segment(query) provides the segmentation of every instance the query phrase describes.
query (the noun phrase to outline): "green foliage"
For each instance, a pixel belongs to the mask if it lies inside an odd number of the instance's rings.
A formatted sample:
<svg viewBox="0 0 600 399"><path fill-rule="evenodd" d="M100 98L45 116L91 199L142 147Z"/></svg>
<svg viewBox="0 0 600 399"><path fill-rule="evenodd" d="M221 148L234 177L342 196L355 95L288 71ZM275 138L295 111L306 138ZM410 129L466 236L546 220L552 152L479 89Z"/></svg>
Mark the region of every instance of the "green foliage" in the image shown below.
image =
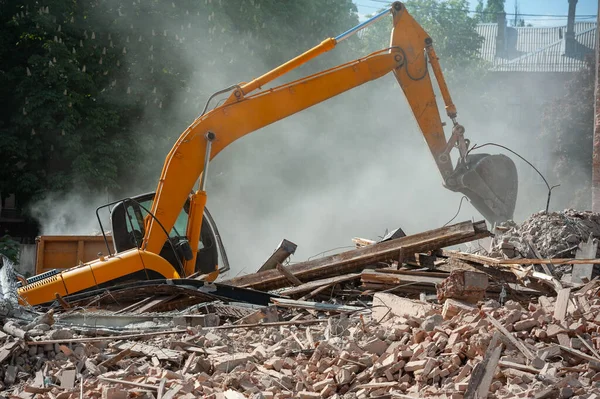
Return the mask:
<svg viewBox="0 0 600 399"><path fill-rule="evenodd" d="M140 178L135 174L143 171L154 180L162 162L156 153L166 153L177 137L198 114L209 94L227 85L248 80L358 23L356 7L351 0L329 0L318 2L284 2L273 0L182 0L166 2L155 0L121 2L109 0L48 0L42 4L32 0L0 1L0 120L0 185L2 192L15 193L21 206L51 191L118 191ZM331 57L323 57L314 67L335 63ZM208 81L204 76L222 74L220 82ZM249 60L262 67L248 69Z"/></svg>
<svg viewBox="0 0 600 399"><path fill-rule="evenodd" d="M17 265L19 261L20 248L20 244L16 241L12 239L9 235L5 235L0 238L0 267L2 261L1 259L2 255L6 257L11 261Z"/></svg>
<svg viewBox="0 0 600 399"><path fill-rule="evenodd" d="M481 15L481 22L485 22L492 23L497 22L497 14L505 11L504 8L505 0L488 0L484 9L483 7L483 12ZM482 4L481 0L478 7Z"/></svg>
<svg viewBox="0 0 600 399"><path fill-rule="evenodd" d="M483 2L483 0L478 0L477 7L476 5L475 12L476 12L474 18L475 20L476 18L477 22L483 22L483 17L485 9Z"/></svg>

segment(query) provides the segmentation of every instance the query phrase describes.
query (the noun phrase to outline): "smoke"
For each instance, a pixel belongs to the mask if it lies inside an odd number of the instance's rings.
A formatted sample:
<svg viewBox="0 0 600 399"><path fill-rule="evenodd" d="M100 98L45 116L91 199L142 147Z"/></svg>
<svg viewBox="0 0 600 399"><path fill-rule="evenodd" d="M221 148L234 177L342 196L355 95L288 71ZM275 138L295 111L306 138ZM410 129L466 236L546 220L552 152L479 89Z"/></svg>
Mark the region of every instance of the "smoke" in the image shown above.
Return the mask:
<svg viewBox="0 0 600 399"><path fill-rule="evenodd" d="M29 209L29 213L40 223L40 235L96 235L100 233L99 223L95 213L97 208L108 202L106 193L83 193L72 189L69 193L50 193L43 199L32 204ZM107 215L107 210L100 212L101 219L105 232L110 231L110 226Z"/></svg>
<svg viewBox="0 0 600 399"><path fill-rule="evenodd" d="M292 263L352 247L352 237L376 239L389 230L401 227L408 235L439 227L456 215L454 222L484 219L467 201L457 213L462 194L450 192L442 186L442 179L400 88L394 78L389 75L311 108L244 137L227 148L214 159L208 173L208 206L219 227L232 268L230 275L255 272L283 237L299 245ZM543 100L560 94L561 82L553 82L548 78L533 80L527 75L491 75L481 82L475 77L462 87L450 87L459 112L459 121L467 128L466 135L473 143L495 142L510 147L535 164L548 178L553 161L552 144L538 141ZM189 48L179 60L193 70L200 70L185 86L173 93L164 131L158 136L148 138L146 129L139 127L140 147L146 154L147 162L134 173L137 193L155 190L163 158L180 133L199 113L203 105L192 97L208 97L209 93L261 74L275 66L257 57L246 56L240 60L233 52L229 63L211 65L211 55L217 54L219 44L206 42L201 50ZM51 196L34 207L33 212L42 224L42 234L88 234L96 228L94 208L102 203L99 197L84 197L76 192L65 196ZM545 208L547 189L537 174L525 163L507 153L516 163L520 177L519 194L515 216L516 221L522 221L532 213ZM556 192L551 209L555 210L566 204L568 188L567 182L550 180L551 184L563 184ZM179 29L179 22L164 22L156 31ZM141 119L153 117L155 106L150 104ZM127 186L122 196L135 194L133 186ZM484 152L506 153L500 149L489 147ZM230 41L239 40L232 34ZM356 58L365 54L352 54ZM445 107L440 103L442 115Z"/></svg>

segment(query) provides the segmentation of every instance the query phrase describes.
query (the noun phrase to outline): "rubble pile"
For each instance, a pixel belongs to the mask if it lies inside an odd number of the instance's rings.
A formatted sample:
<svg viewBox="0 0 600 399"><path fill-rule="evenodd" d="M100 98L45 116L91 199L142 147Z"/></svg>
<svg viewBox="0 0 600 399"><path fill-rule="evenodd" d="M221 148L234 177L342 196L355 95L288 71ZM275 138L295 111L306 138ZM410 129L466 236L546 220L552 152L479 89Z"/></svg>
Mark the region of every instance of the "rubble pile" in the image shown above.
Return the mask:
<svg viewBox="0 0 600 399"><path fill-rule="evenodd" d="M259 267L255 273L207 284L201 275L175 280L155 280L131 283L64 296L56 295L56 301L35 307L17 305L16 312L1 316L0 349L0 392L14 398L144 398L163 399L204 397L217 399L266 398L438 398L442 399L509 398L600 398L600 279L573 271L573 279L559 280L552 266L576 264L578 270L600 262L588 249L583 258L545 259L540 251L555 242L534 229L555 228L567 234L553 223L563 216L537 214L514 232L515 242L531 241L536 257L506 259L506 254L493 257L442 249L490 236L484 222L467 222L379 242L354 237L357 249L284 267L282 258ZM563 214L590 226L597 216L568 211Z"/></svg>
<svg viewBox="0 0 600 399"><path fill-rule="evenodd" d="M575 257L575 252L579 244L588 240L590 236L594 238L600 238L600 214L584 211L569 209L564 211L547 213L544 211L535 213L520 225L510 222L502 224L497 228L498 232L493 241L489 256L504 258L534 258L538 257L551 258L557 257L564 258Z"/></svg>
<svg viewBox="0 0 600 399"><path fill-rule="evenodd" d="M600 393L600 336L600 299L595 295L600 285L595 283L571 293L570 289L557 299L543 296L525 306L510 300L503 306L494 300L480 301L479 306L449 298L442 306L403 298L387 293L375 294L373 308L359 310L352 314L319 318L300 310L293 321L246 327L233 324L204 327L200 326L130 336L89 337L52 324L54 316L45 314L29 331L44 331L34 338L3 335L0 359L10 364L3 369L2 380L14 397L65 398L154 398L209 398L342 398L395 397L463 398L484 391L489 398L531 397L544 391L547 398L596 398Z"/></svg>

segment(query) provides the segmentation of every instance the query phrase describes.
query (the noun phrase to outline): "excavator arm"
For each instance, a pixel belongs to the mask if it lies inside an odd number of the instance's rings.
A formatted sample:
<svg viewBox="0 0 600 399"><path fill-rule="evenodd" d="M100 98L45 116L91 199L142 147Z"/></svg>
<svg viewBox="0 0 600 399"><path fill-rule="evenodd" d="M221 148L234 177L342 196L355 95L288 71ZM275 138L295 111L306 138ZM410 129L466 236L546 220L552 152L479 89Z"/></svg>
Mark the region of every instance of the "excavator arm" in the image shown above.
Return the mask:
<svg viewBox="0 0 600 399"><path fill-rule="evenodd" d="M488 182L494 178L497 162L482 163L493 168L481 169L481 159L489 161L490 156L480 156L473 162L468 154L468 141L463 138L464 129L456 122L456 113L430 38L420 25L412 18L401 2L395 2L390 8L335 38L327 39L317 46L269 72L247 83L241 83L218 93L231 92L223 104L201 115L182 133L166 157L149 215L145 218L143 239L139 248L132 249L76 267L23 287L19 292L30 305L54 300L55 295L64 296L87 289L110 285L126 276L143 275L149 278L160 276L167 278L178 278L182 275L188 276L194 273L202 220L207 197L205 187L209 163L222 150L241 137L356 87L392 72L400 84L447 188L465 193L476 207L490 220L504 220L513 215L514 203L500 199L497 186ZM264 88L268 83L328 51L347 38L390 13L393 17L393 29L389 47L348 63L272 88ZM170 263L159 255L184 205L190 199L187 227L182 242L183 273L179 273ZM445 103L446 111L454 125L449 141L445 136L428 67L429 61ZM451 164L450 151L456 147L459 151L459 158L456 168ZM189 196L200 176L200 187ZM508 169L515 166L507 157ZM502 175L507 181L512 170Z"/></svg>
<svg viewBox="0 0 600 399"><path fill-rule="evenodd" d="M492 190L488 184L477 181L478 187L466 187L463 181L465 175L481 179L473 165L469 164L467 154L468 141L463 138L464 129L456 120L457 113L449 92L430 37L408 12L402 2L395 2L390 9L382 12L360 25L335 38L327 39L319 45L251 82L237 85L225 103L197 119L181 136L167 157L157 189L152 211L157 219L149 218L142 248L155 253L162 247L166 236L155 220L159 219L168 231L197 179L208 165L208 161L230 144L243 136L358 86L393 72L404 93L447 188L467 194L474 204L491 221L506 220L512 217L515 201L498 200L505 188ZM274 88L253 93L275 79L331 49L356 32L390 13L394 16L390 47L365 57ZM196 230L201 223L202 210L206 202L206 194L202 188L194 194L192 201L195 205L188 226L188 235L193 255L199 234ZM429 60L444 101L447 113L453 124L451 139L446 139L428 67ZM453 168L450 152L455 146L459 151L459 167ZM186 271L191 273L195 258L186 261ZM502 158L510 169L513 161L503 156L493 156ZM482 189L487 192L482 196L476 195ZM495 171L485 170L488 175Z"/></svg>

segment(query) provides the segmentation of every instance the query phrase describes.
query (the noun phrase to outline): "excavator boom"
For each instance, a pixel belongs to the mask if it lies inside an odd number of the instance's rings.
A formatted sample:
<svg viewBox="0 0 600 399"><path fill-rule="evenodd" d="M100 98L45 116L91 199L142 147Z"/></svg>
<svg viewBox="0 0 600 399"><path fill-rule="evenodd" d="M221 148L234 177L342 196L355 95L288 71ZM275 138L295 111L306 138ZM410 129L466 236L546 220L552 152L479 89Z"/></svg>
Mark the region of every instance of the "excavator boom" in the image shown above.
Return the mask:
<svg viewBox="0 0 600 399"><path fill-rule="evenodd" d="M56 294L64 296L85 290L109 285L128 276L178 278L193 274L196 270L200 234L206 201L205 185L209 163L219 152L241 137L363 84L393 72L403 91L447 188L464 193L487 219L494 222L512 217L516 193L516 170L511 160L502 156L469 155L463 127L456 120L457 113L446 84L430 37L408 12L402 3L396 1L390 8L335 38L326 39L319 45L252 81L238 84L215 94L231 92L225 102L197 118L181 135L167 155L150 210L143 219L138 205L135 217L127 216L131 225L129 233L134 240L126 250L71 269L22 287L19 291L22 299L33 305L54 300ZM270 89L263 89L270 82L326 52L371 23L390 15L393 19L393 30L389 47L355 60ZM450 140L446 139L427 63L431 65L453 126ZM181 221L182 208L187 216L187 226L183 236L173 227ZM459 154L456 168L452 164L450 153L456 147ZM200 188L193 192L197 177L201 178ZM503 193L503 183L509 182L510 191ZM173 252L168 257L163 253L171 248ZM118 237L114 237L115 243L123 240Z"/></svg>

